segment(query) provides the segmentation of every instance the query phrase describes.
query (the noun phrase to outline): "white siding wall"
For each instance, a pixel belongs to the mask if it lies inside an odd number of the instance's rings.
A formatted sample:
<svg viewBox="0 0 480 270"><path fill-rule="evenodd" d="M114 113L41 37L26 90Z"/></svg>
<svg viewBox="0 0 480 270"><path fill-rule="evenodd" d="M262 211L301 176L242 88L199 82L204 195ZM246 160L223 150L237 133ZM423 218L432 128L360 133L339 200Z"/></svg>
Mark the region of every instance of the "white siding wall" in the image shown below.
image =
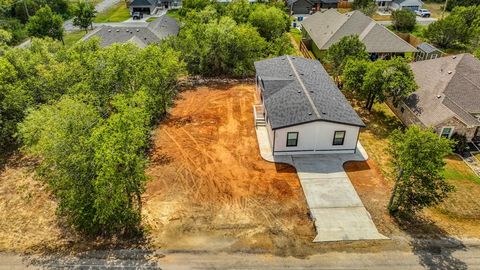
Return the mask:
<svg viewBox="0 0 480 270"><path fill-rule="evenodd" d="M359 131L359 127L328 122L316 121L318 122L313 122L275 130L275 136L274 155L305 154L318 154L341 153L352 153L356 150L357 139ZM298 132L298 145L295 147L287 147L286 145L288 132ZM335 131L345 131L345 139L343 145L333 145L333 139Z"/></svg>

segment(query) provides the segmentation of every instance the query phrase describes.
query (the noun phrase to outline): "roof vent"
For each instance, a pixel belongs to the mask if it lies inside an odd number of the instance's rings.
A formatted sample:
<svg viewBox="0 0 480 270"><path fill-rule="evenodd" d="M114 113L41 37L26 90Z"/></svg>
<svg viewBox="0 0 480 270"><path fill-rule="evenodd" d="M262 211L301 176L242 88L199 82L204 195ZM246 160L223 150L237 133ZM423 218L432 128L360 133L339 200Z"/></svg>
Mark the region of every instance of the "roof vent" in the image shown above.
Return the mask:
<svg viewBox="0 0 480 270"><path fill-rule="evenodd" d="M139 29L136 29L136 32L139 32Z"/></svg>
<svg viewBox="0 0 480 270"><path fill-rule="evenodd" d="M111 32L111 29L108 29L108 32Z"/></svg>
<svg viewBox="0 0 480 270"><path fill-rule="evenodd" d="M289 74L290 77L294 76L292 75L294 74Z"/></svg>
<svg viewBox="0 0 480 270"><path fill-rule="evenodd" d="M457 56L454 56L451 58L456 59Z"/></svg>
<svg viewBox="0 0 480 270"><path fill-rule="evenodd" d="M117 29L116 32L119 32L121 30Z"/></svg>
<svg viewBox="0 0 480 270"><path fill-rule="evenodd" d="M144 36L144 40L147 40L146 36L145 38Z"/></svg>
<svg viewBox="0 0 480 270"><path fill-rule="evenodd" d="M449 71L446 73L451 74L452 74L452 71Z"/></svg>
<svg viewBox="0 0 480 270"><path fill-rule="evenodd" d="M310 113L309 111L308 115L312 115L311 111Z"/></svg>
<svg viewBox="0 0 480 270"><path fill-rule="evenodd" d="M322 110L322 115L326 115L327 113L323 111Z"/></svg>
<svg viewBox="0 0 480 270"><path fill-rule="evenodd" d="M304 74L305 73L301 73L299 74L303 76Z"/></svg>
<svg viewBox="0 0 480 270"><path fill-rule="evenodd" d="M297 93L301 93L300 89L299 91L298 89Z"/></svg>
<svg viewBox="0 0 480 270"><path fill-rule="evenodd" d="M441 98L441 95L438 95L436 96L438 100L439 99Z"/></svg>

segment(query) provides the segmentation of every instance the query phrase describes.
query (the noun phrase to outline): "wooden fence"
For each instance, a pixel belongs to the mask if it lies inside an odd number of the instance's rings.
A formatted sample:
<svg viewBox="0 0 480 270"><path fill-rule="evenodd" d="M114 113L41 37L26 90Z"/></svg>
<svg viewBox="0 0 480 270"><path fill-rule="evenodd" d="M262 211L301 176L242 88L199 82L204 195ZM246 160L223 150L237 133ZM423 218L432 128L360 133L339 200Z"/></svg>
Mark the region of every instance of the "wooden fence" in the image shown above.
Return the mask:
<svg viewBox="0 0 480 270"><path fill-rule="evenodd" d="M315 57L312 52L308 49L304 42L301 39L300 44L300 50L302 54L305 58L314 59L315 59Z"/></svg>

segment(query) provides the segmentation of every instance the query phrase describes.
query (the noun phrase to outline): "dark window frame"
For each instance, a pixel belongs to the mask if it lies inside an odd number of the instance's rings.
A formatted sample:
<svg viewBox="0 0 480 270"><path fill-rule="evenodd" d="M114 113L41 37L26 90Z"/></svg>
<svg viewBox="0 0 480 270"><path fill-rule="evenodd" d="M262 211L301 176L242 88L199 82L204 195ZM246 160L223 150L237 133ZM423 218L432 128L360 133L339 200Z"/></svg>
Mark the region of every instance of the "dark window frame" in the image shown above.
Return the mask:
<svg viewBox="0 0 480 270"><path fill-rule="evenodd" d="M299 132L287 132L286 143L286 147L297 147L298 145L298 138ZM296 139L289 139L289 135L292 134L296 134ZM290 141L293 140L295 141L295 144L290 144Z"/></svg>
<svg viewBox="0 0 480 270"><path fill-rule="evenodd" d="M345 130L341 130L339 131L335 131L334 133L332 145L336 146L340 145L344 145L345 138L346 134L346 131ZM341 143L337 143L336 141L336 137L337 133L343 133L343 137L342 138Z"/></svg>

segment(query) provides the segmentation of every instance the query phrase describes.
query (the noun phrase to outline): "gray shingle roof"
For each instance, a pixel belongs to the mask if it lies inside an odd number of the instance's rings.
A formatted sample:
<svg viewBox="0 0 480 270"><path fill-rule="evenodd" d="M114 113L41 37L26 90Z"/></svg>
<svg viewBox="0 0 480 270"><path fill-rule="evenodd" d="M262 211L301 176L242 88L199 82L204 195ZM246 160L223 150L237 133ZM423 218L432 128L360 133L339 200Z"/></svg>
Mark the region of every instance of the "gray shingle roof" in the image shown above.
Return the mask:
<svg viewBox="0 0 480 270"><path fill-rule="evenodd" d="M130 6L151 6L156 5L157 0L133 0L130 4Z"/></svg>
<svg viewBox="0 0 480 270"><path fill-rule="evenodd" d="M432 45L428 43L424 42L420 44L416 47L419 49L427 53L431 53L437 51L441 51Z"/></svg>
<svg viewBox="0 0 480 270"><path fill-rule="evenodd" d="M302 24L304 28L320 50L327 50L333 44L337 43L342 37L353 35L358 35L361 41L365 44L367 52L372 53L391 53L416 52L415 48L392 32L383 26L377 23L369 17L358 11L342 14L333 9L322 12L318 12L313 15L306 18Z"/></svg>
<svg viewBox="0 0 480 270"><path fill-rule="evenodd" d="M326 121L358 126L365 126L360 118L329 76L319 61L307 59L301 57L287 56L283 56L255 62L256 74L260 77L264 90L264 103L272 128L275 129L315 121Z"/></svg>
<svg viewBox="0 0 480 270"><path fill-rule="evenodd" d="M132 42L140 47L144 47L149 44L159 42L168 36L173 35L177 35L179 31L179 27L176 20L166 15L163 15L154 21L147 24L138 24L130 26L111 26L104 25L87 34L82 40L87 40L96 37L100 38L100 45L103 47L111 45L115 43L123 43Z"/></svg>
<svg viewBox="0 0 480 270"><path fill-rule="evenodd" d="M480 122L472 114L480 114L480 60L476 59L470 54L463 54L452 57L450 56L430 60L415 62L410 64L415 75L415 79L419 89L405 100L406 105L414 112L422 123L427 126L435 126L453 117L457 118L468 126L480 126Z"/></svg>

